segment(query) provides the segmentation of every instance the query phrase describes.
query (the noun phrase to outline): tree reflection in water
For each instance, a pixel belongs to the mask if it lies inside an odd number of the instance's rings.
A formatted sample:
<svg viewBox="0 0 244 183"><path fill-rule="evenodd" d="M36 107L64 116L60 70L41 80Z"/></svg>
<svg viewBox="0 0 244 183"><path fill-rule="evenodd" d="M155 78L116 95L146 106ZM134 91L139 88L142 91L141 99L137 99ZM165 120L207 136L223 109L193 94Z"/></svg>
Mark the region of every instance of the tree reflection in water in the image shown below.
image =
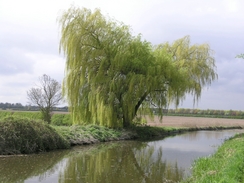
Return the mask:
<svg viewBox="0 0 244 183"><path fill-rule="evenodd" d="M0 160L0 183L8 183L25 182L26 179L36 176L38 176L40 182L50 175L57 171L58 170L60 165L59 162L70 152L66 150L63 151L61 150L58 151L56 151L45 153L35 154L23 156L11 156L1 157Z"/></svg>
<svg viewBox="0 0 244 183"><path fill-rule="evenodd" d="M140 183L175 182L182 180L184 174L183 169L178 168L177 164L172 164L162 160L163 152L161 148L158 152L155 152L155 148L153 146L149 146L144 142L120 142L116 143L112 143L111 145L105 144L98 146L99 148L84 149L79 151L74 151L72 156L68 159L67 164L64 171L59 176L59 182L62 183L87 182L92 183L127 183L131 182L136 183Z"/></svg>

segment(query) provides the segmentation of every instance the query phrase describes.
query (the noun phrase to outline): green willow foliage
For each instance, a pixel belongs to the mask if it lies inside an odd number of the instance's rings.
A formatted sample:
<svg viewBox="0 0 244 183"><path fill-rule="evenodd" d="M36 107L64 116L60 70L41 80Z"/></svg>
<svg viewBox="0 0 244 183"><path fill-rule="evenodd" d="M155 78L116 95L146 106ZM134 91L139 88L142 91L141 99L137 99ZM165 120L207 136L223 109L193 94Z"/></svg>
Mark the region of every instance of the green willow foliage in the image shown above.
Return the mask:
<svg viewBox="0 0 244 183"><path fill-rule="evenodd" d="M69 104L70 110L72 115L73 123L84 124L97 124L112 127L125 127L131 124L138 111L148 110L153 104L161 109L173 102L178 105L180 100L184 99L186 94L193 94L197 100L200 97L202 88L208 85L218 77L215 71L215 61L212 56L212 52L207 44L190 46L190 38L187 36L178 40L171 44L167 43L154 46L149 42L142 40L140 35L136 36L132 36L129 27L120 22L108 18L102 15L98 8L94 12L85 8L81 9L72 7L67 11L58 19L61 29L60 52L62 49L66 57L66 62L65 77L63 83L63 92Z"/></svg>
<svg viewBox="0 0 244 183"><path fill-rule="evenodd" d="M244 60L244 54L240 54L235 57L237 58L243 58Z"/></svg>

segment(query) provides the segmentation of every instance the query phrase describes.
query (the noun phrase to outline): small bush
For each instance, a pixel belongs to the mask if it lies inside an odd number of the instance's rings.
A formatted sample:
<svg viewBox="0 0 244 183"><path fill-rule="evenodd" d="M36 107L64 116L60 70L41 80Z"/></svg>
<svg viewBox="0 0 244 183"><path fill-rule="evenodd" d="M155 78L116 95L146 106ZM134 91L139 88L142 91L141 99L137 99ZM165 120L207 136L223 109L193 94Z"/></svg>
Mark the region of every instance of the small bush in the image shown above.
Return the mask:
<svg viewBox="0 0 244 183"><path fill-rule="evenodd" d="M52 125L61 126L71 126L72 124L71 115L69 114L53 114L51 119L51 123Z"/></svg>
<svg viewBox="0 0 244 183"><path fill-rule="evenodd" d="M0 119L0 154L8 155L9 154L19 154L21 153L26 154L52 150L59 149L68 148L70 144L51 127L43 122L44 121L30 119L28 118L23 118L10 116L2 119Z"/></svg>
<svg viewBox="0 0 244 183"><path fill-rule="evenodd" d="M62 122L64 117L64 114L53 114L51 118L51 124L54 125L58 126L62 126Z"/></svg>

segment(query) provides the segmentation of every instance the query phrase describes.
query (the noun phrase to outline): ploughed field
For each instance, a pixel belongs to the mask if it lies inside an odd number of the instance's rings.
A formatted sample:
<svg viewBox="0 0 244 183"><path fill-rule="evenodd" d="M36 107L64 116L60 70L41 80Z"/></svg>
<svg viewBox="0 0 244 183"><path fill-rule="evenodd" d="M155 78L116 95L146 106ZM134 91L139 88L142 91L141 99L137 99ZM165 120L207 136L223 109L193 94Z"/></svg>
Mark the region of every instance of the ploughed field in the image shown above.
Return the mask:
<svg viewBox="0 0 244 183"><path fill-rule="evenodd" d="M162 122L160 122L160 118L156 116L155 115L154 119L150 119L149 117L146 117L148 123L147 124L151 126L158 126L177 127L217 127L224 126L222 127L239 126L243 128L244 128L244 119L232 119L218 118L214 118L196 117L192 117L172 116L163 116Z"/></svg>

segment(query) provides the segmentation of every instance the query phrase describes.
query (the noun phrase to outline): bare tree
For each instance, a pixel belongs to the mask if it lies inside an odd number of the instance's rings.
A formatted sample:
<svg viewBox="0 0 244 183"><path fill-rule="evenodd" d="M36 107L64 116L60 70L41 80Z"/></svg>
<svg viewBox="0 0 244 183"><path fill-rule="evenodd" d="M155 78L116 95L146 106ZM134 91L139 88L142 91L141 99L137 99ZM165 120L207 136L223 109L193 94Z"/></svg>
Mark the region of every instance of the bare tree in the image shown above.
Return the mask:
<svg viewBox="0 0 244 183"><path fill-rule="evenodd" d="M27 98L29 103L31 104L38 105L40 109L43 116L43 119L49 123L51 122L51 111L52 113L54 107L60 104L62 100L61 85L60 83L53 79L49 76L45 74L43 76L39 78L40 85L36 85L38 86L36 88L32 88L28 91L27 92Z"/></svg>

